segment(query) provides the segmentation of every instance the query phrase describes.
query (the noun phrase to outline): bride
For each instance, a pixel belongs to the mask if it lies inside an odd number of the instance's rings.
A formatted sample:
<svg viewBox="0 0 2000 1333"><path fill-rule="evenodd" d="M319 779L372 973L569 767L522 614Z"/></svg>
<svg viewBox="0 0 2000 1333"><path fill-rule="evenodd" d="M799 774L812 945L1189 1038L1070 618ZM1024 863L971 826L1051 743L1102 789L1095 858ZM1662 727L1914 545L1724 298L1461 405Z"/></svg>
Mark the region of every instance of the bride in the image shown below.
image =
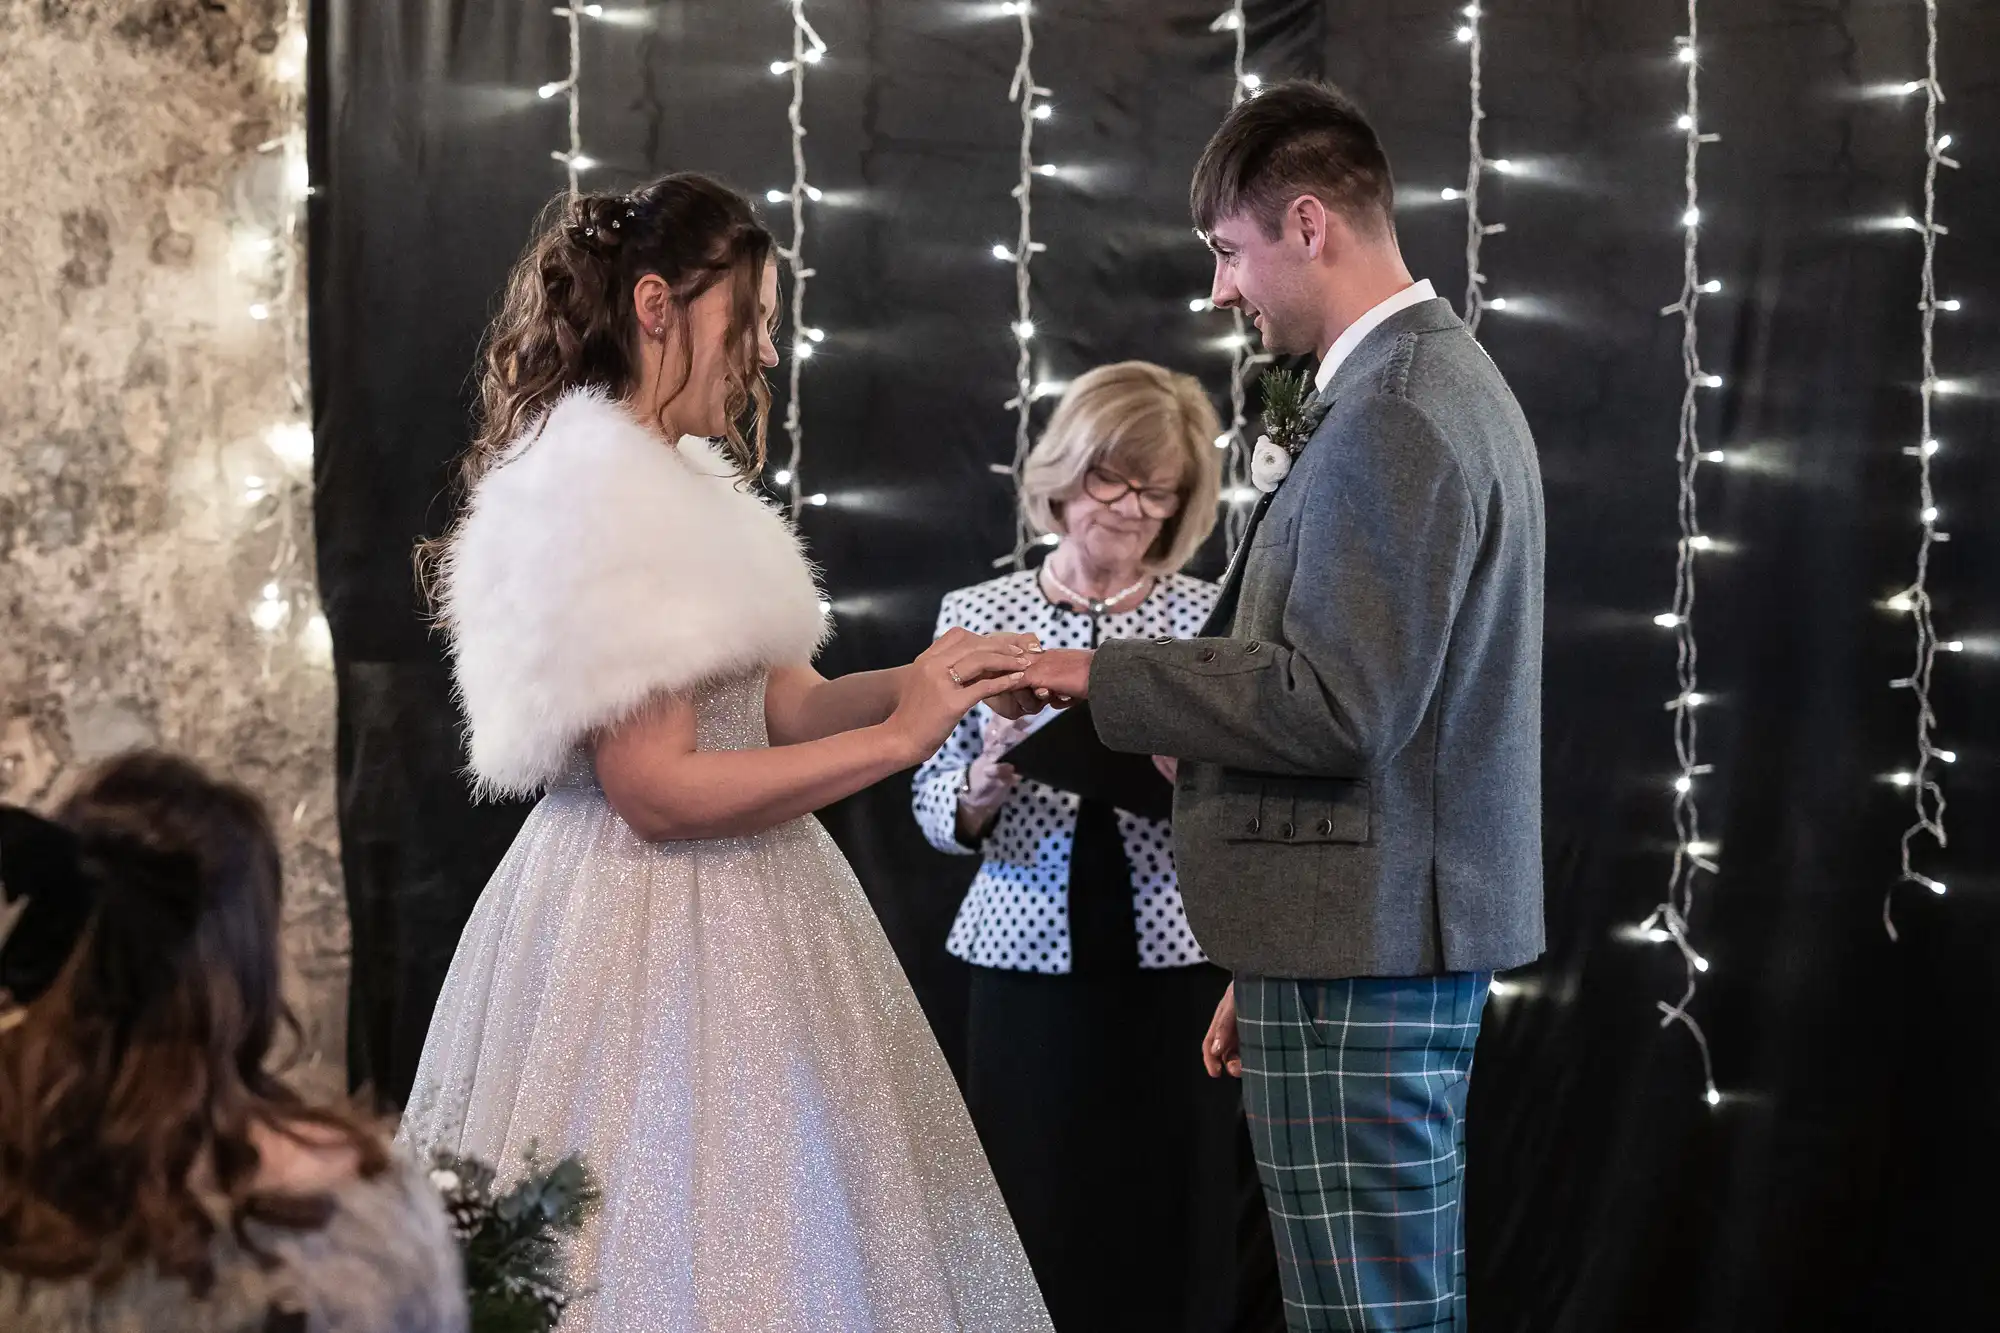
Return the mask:
<svg viewBox="0 0 2000 1333"><path fill-rule="evenodd" d="M973 705L1018 686L1033 640L951 633L906 667L824 680L808 665L826 631L817 589L790 526L749 488L762 463L777 286L772 239L742 197L697 175L672 175L627 196L585 195L562 204L514 269L484 353L479 433L462 466L470 491L463 519L428 555L469 729L472 774L482 795L544 794L479 900L458 947L431 1026L400 1137L421 1152L444 1148L510 1169L532 1144L546 1158L579 1151L603 1188L602 1204L570 1253L568 1333L674 1330L1047 1330L1049 1319L958 1092L892 951L847 863L810 812L927 758Z"/></svg>

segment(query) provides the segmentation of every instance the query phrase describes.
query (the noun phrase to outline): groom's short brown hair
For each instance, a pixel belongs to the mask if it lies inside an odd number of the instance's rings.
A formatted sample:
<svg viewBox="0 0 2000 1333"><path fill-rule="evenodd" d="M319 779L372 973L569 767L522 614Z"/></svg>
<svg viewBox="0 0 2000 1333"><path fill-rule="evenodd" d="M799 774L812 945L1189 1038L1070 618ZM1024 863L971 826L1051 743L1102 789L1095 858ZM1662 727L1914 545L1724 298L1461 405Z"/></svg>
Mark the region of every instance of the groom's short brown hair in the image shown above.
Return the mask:
<svg viewBox="0 0 2000 1333"><path fill-rule="evenodd" d="M1394 187L1388 159L1370 123L1352 99L1330 85L1304 81L1287 81L1272 85L1232 110L1207 144L1194 173L1190 197L1195 226L1206 235L1221 220L1244 213L1253 218L1270 239L1280 234L1284 209L1300 195L1311 194L1358 229L1372 235L1393 234Z"/></svg>

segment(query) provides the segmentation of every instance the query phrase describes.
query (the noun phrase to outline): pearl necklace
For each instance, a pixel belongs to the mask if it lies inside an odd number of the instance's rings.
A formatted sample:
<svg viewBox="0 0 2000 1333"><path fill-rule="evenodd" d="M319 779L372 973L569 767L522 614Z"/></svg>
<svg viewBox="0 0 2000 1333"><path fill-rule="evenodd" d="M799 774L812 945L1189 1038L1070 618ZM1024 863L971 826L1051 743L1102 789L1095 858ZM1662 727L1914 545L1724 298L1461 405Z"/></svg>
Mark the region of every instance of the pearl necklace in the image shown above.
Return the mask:
<svg viewBox="0 0 2000 1333"><path fill-rule="evenodd" d="M1063 583L1054 572L1049 562L1045 561L1040 568L1040 574L1045 577L1054 591L1077 605L1087 606L1092 616L1104 616L1109 608L1140 590L1152 579L1153 575L1143 575L1138 581L1108 597L1100 599L1085 596Z"/></svg>

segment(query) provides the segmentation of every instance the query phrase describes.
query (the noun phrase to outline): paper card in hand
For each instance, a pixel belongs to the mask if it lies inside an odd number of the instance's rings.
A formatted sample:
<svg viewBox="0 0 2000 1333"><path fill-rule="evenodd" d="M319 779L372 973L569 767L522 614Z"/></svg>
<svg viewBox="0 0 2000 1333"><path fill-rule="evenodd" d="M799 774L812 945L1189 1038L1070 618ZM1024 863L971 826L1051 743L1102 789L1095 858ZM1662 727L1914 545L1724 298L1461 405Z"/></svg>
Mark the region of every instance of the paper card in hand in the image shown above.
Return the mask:
<svg viewBox="0 0 2000 1333"><path fill-rule="evenodd" d="M1163 821L1171 816L1173 789L1154 766L1149 756L1115 752L1100 742L1086 701L1046 724L1005 753L1004 760L1022 775L1054 788L1104 802L1135 815Z"/></svg>

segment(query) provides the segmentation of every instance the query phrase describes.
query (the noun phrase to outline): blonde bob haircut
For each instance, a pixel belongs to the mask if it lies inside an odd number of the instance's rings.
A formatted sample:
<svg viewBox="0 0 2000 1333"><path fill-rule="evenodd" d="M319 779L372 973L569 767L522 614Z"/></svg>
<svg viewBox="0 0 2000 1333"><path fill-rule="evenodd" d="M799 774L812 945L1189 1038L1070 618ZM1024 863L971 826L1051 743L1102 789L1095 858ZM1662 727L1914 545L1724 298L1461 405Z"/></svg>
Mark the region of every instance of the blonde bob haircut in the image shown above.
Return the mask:
<svg viewBox="0 0 2000 1333"><path fill-rule="evenodd" d="M1025 463L1021 492L1022 511L1037 533L1063 533L1062 505L1082 493L1084 477L1091 468L1105 465L1134 478L1173 468L1179 472L1180 509L1163 526L1142 564L1149 574L1177 572L1193 555L1214 528L1220 485L1220 467L1214 442L1221 427L1208 397L1194 377L1175 373L1150 362L1128 361L1095 368L1073 381Z"/></svg>

